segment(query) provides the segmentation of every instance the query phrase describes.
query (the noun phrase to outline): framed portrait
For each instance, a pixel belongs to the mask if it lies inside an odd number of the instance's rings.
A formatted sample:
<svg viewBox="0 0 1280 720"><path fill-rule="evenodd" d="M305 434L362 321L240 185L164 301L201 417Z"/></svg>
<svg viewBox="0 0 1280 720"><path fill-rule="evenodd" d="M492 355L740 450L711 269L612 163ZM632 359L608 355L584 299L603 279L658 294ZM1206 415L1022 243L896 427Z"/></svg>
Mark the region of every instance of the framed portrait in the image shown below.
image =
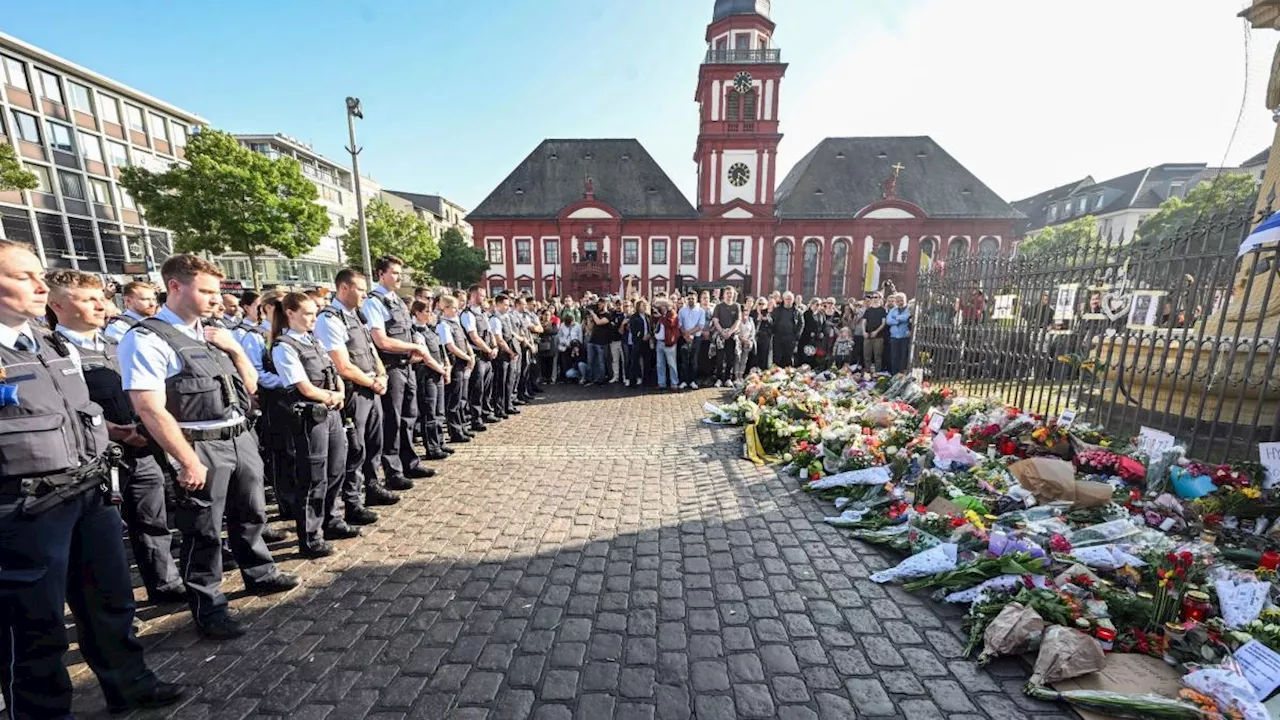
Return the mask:
<svg viewBox="0 0 1280 720"><path fill-rule="evenodd" d="M1128 327L1132 329L1146 330L1156 328L1161 305L1160 299L1165 293L1161 291L1138 290L1133 292L1133 298L1128 320Z"/></svg>
<svg viewBox="0 0 1280 720"><path fill-rule="evenodd" d="M1053 319L1055 323L1069 323L1075 316L1076 297L1080 287L1079 283L1058 285L1053 297L1054 303Z"/></svg>
<svg viewBox="0 0 1280 720"><path fill-rule="evenodd" d="M994 298L993 319L1000 320L1008 320L1014 318L1015 307L1017 296L1011 294L1009 295L996 295Z"/></svg>

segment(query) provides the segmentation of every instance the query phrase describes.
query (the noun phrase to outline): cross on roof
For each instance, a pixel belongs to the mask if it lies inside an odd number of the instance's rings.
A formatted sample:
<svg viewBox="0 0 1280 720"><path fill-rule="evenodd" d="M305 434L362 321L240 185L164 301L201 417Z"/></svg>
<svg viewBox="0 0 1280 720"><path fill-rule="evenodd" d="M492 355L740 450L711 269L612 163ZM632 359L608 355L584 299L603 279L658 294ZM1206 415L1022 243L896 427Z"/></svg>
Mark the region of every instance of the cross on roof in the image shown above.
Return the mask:
<svg viewBox="0 0 1280 720"><path fill-rule="evenodd" d="M895 179L899 174L906 167L899 162L890 167L894 170L894 175Z"/></svg>

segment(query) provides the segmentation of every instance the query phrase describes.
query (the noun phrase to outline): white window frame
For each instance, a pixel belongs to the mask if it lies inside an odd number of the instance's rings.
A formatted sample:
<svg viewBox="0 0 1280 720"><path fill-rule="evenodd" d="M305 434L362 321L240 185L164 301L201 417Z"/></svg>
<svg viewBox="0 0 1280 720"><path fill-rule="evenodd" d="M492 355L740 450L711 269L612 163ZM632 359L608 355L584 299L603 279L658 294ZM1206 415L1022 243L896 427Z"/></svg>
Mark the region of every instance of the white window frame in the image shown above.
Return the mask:
<svg viewBox="0 0 1280 720"><path fill-rule="evenodd" d="M109 184L102 180L91 178L88 181L90 194L95 204L111 206L114 204L111 197L111 190Z"/></svg>
<svg viewBox="0 0 1280 720"><path fill-rule="evenodd" d="M129 156L128 146L123 143L107 140L107 157L111 165L115 167L126 167L131 164ZM124 152L124 163L117 162L116 154L112 150L116 148L121 148Z"/></svg>
<svg viewBox="0 0 1280 720"><path fill-rule="evenodd" d="M515 240L516 265L531 265L533 256L532 239L525 238ZM521 248L523 244L527 261L521 259Z"/></svg>
<svg viewBox="0 0 1280 720"><path fill-rule="evenodd" d="M86 159L101 163L104 162L100 141L97 137L82 130L77 130L77 145L82 156ZM89 152L92 148L93 152Z"/></svg>
<svg viewBox="0 0 1280 720"><path fill-rule="evenodd" d="M38 94L43 98L59 104L65 104L65 100L63 95L58 76L45 70L36 68L36 72L38 81ZM51 81L55 95L50 95L46 81Z"/></svg>
<svg viewBox="0 0 1280 720"><path fill-rule="evenodd" d="M58 175L59 187L64 198L68 198L81 201L87 200L87 195L83 180L78 173L65 170L59 170ZM75 192L70 192L67 188L74 188Z"/></svg>
<svg viewBox="0 0 1280 720"><path fill-rule="evenodd" d="M21 89L27 92L31 91L29 76L27 70L27 63L7 55L3 57L3 63L5 71L6 83L11 86ZM20 82L15 84L13 70L17 69Z"/></svg>
<svg viewBox="0 0 1280 720"><path fill-rule="evenodd" d="M38 117L29 113L23 112L15 109L12 112L15 136L24 141L38 144L41 143L42 134ZM20 120L24 118L30 121L30 126L34 129L36 137L33 139L26 137L23 131L23 124Z"/></svg>
<svg viewBox="0 0 1280 720"><path fill-rule="evenodd" d="M667 266L669 259L669 240L666 238L650 238L650 261L652 266ZM658 247L662 248L663 259L660 262L657 258Z"/></svg>
<svg viewBox="0 0 1280 720"><path fill-rule="evenodd" d="M543 239L543 253L544 259L543 261L545 265L560 265L560 243L559 239ZM548 252L554 249L554 259L550 252Z"/></svg>
<svg viewBox="0 0 1280 720"><path fill-rule="evenodd" d="M46 129L48 136L48 142L49 146L52 150L74 154L76 146L73 132L70 127L51 120L46 120ZM61 130L65 132L67 136L67 143L70 149L65 149L58 144L56 130Z"/></svg>
<svg viewBox="0 0 1280 720"><path fill-rule="evenodd" d="M49 194L53 194L52 183L48 168L44 166L30 163L23 163L24 168L36 176L37 180L37 188L33 191Z"/></svg>
<svg viewBox="0 0 1280 720"><path fill-rule="evenodd" d="M490 239L486 241L486 258L491 265L503 265L503 239Z"/></svg>
<svg viewBox="0 0 1280 720"><path fill-rule="evenodd" d="M72 81L67 82L69 104L74 109L91 115L95 114L94 111L93 92L91 87ZM77 99L77 89L84 90L84 99L88 107L81 107Z"/></svg>
<svg viewBox="0 0 1280 720"><path fill-rule="evenodd" d="M146 134L145 112L141 108L124 102L125 108L125 119L127 123L127 128L132 131L140 132ZM142 127L136 127L133 125L134 119L132 113L136 110L138 117L138 122Z"/></svg>
<svg viewBox="0 0 1280 720"><path fill-rule="evenodd" d="M102 93L98 93L98 100L99 109L103 120L114 124L123 127L121 120L118 102L118 99L113 96Z"/></svg>
<svg viewBox="0 0 1280 720"><path fill-rule="evenodd" d="M154 138L169 143L169 135L167 127L167 123L164 117L155 113L149 113L148 121L152 129L152 134Z"/></svg>

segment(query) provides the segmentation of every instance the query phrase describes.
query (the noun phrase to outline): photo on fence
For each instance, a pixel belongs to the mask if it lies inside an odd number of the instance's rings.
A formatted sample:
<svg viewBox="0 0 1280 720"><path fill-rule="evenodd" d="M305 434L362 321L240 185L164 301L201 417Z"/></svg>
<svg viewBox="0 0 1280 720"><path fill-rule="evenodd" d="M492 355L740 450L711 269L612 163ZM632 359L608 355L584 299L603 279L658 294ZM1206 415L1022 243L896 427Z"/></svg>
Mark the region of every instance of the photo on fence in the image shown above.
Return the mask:
<svg viewBox="0 0 1280 720"><path fill-rule="evenodd" d="M1075 317L1075 303L1080 284L1076 283L1058 285L1056 291L1053 314L1053 320L1055 324L1069 324Z"/></svg>
<svg viewBox="0 0 1280 720"><path fill-rule="evenodd" d="M1166 293L1162 291L1134 291L1132 304L1128 320L1129 329L1144 330L1155 330L1160 307L1159 298Z"/></svg>
<svg viewBox="0 0 1280 720"><path fill-rule="evenodd" d="M1089 299L1082 315L1082 320L1106 320L1115 318L1109 318L1106 312L1105 302L1111 289L1110 285L1093 285L1086 288Z"/></svg>
<svg viewBox="0 0 1280 720"><path fill-rule="evenodd" d="M994 299L994 308L992 317L996 320L1012 320L1015 316L1015 307L1017 296L1012 294L1007 295L996 295Z"/></svg>

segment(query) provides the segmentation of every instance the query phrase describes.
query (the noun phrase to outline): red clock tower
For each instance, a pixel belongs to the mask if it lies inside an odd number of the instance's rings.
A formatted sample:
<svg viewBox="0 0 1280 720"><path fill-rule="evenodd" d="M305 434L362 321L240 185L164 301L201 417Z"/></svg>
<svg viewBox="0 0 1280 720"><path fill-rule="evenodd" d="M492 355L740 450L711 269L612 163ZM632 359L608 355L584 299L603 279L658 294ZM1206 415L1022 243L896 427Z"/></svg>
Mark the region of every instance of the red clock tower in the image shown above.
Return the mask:
<svg viewBox="0 0 1280 720"><path fill-rule="evenodd" d="M706 34L708 52L700 68L696 99L700 106L700 129L694 157L698 173L698 210L705 215L732 216L772 215L775 200L777 147L781 139L778 116L780 85L787 66L781 62L781 52L771 44L775 26L770 17L770 0L716 0L713 17ZM729 204L754 206L750 210L726 208Z"/></svg>

